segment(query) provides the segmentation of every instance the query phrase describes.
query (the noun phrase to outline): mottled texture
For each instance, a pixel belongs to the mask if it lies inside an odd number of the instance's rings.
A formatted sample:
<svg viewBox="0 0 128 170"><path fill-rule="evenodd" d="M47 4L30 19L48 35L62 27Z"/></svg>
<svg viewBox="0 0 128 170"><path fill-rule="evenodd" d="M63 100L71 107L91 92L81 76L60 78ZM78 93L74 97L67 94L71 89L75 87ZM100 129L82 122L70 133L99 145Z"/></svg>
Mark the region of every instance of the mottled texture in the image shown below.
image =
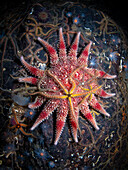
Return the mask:
<svg viewBox="0 0 128 170"><path fill-rule="evenodd" d="M77 135L77 130L79 126L78 120L80 111L87 120L98 130L99 128L94 118L91 113L90 107L95 110L96 110L106 116L110 116L109 115L100 104L97 99L97 95L101 97L106 98L114 96L115 95L111 93L107 93L102 89L102 85L98 85L97 78L102 78L111 79L117 77L114 75L109 75L103 71L87 67L88 62L88 58L91 46L91 42L85 47L79 57L77 57L78 48L80 35L80 31L77 35L75 39L70 48L69 52L67 53L62 31L62 28L60 28L59 35L59 55L57 52L52 46L38 36L38 39L46 49L50 57L50 66L48 70L41 70L29 64L24 60L23 56L21 57L21 61L28 71L37 78L31 77L23 78L19 78L19 82L25 82L33 84L37 84L39 91L34 93L37 96L34 103L29 103L29 108L33 109L38 107L42 105L45 99L48 99L46 104L43 109L33 126L30 128L33 130L43 121L55 110L57 115L56 126L56 132L54 144L57 144L66 121L67 115L69 115L69 118L73 136L75 141L78 142Z"/></svg>

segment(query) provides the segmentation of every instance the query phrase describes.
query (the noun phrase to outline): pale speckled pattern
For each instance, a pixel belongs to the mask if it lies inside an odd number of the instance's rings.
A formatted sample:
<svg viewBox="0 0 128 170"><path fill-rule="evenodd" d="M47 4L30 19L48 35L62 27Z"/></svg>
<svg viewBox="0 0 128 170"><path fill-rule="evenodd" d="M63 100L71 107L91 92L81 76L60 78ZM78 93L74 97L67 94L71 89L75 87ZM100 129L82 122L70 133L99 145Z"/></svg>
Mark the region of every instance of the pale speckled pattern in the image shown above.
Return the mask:
<svg viewBox="0 0 128 170"><path fill-rule="evenodd" d="M19 81L22 82L26 82L32 84L37 85L39 89L35 102L29 104L29 107L33 109L38 107L42 105L47 98L47 102L39 116L30 130L33 130L43 121L50 116L50 115L55 109L57 114L56 127L56 132L54 144L57 145L59 139L63 129L66 121L67 115L69 115L70 123L72 131L73 136L75 141L78 142L77 134L77 130L79 127L78 119L79 117L79 111L81 111L85 118L98 130L99 128L94 118L91 113L90 106L95 110L105 115L106 116L110 116L106 111L100 104L97 99L97 95L101 97L106 98L111 97L115 95L114 93L107 93L102 89L102 85L98 85L97 78L101 78L112 79L116 77L116 75L110 75L103 71L92 68L87 68L88 62L88 58L91 46L91 42L86 46L78 58L77 57L78 47L79 45L80 31L77 35L73 43L70 48L69 52L67 53L66 47L63 36L62 29L60 27L59 36L59 55L57 52L49 43L45 41L38 37L38 39L46 49L50 57L50 68L47 70L41 70L29 64L24 60L23 56L21 57L21 61L26 68L31 74L36 77L20 78Z"/></svg>

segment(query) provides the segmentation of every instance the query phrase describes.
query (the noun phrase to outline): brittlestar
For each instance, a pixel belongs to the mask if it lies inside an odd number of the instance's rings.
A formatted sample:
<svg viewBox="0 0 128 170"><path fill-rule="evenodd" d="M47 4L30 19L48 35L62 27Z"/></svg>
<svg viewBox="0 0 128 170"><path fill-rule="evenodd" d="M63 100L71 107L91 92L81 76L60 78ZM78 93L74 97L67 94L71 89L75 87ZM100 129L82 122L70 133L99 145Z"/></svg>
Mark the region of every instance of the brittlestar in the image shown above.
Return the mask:
<svg viewBox="0 0 128 170"><path fill-rule="evenodd" d="M14 119L16 124L8 128L12 129L16 129L16 133L19 129L24 135L31 136L35 137L34 136L34 135L30 133L26 133L22 127L26 127L29 125L24 124L19 122L17 118L15 109L13 108L12 107L12 111L14 115Z"/></svg>

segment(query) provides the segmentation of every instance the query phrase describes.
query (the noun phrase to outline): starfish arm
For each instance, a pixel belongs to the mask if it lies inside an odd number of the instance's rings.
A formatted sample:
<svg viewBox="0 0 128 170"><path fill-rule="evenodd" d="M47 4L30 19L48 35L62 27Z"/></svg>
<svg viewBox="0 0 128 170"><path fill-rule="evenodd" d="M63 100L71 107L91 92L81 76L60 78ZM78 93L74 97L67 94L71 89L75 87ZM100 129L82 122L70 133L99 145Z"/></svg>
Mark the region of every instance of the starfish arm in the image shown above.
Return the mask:
<svg viewBox="0 0 128 170"><path fill-rule="evenodd" d="M63 36L62 29L61 27L59 33L60 38L59 47L59 56L60 60L66 61L65 60L67 59L66 48Z"/></svg>
<svg viewBox="0 0 128 170"><path fill-rule="evenodd" d="M85 99L84 102L80 105L80 109L85 118L92 124L95 129L99 130L99 127L98 127L96 122L92 115L87 102Z"/></svg>
<svg viewBox="0 0 128 170"><path fill-rule="evenodd" d="M64 127L67 115L68 115L68 105L67 100L62 100L60 107L58 107L57 112L56 128L56 132L54 144L57 145L59 139Z"/></svg>
<svg viewBox="0 0 128 170"><path fill-rule="evenodd" d="M115 96L115 93L109 93L105 92L102 88L100 89L99 89L94 93L97 95L103 98L107 98Z"/></svg>
<svg viewBox="0 0 128 170"><path fill-rule="evenodd" d="M87 68L88 62L88 58L90 50L92 44L91 40L88 45L85 47L80 56L78 59L78 65L85 65Z"/></svg>
<svg viewBox="0 0 128 170"><path fill-rule="evenodd" d="M96 91L98 92L96 94L103 98L107 98L115 96L115 93L108 93L103 90L104 89L100 89Z"/></svg>
<svg viewBox="0 0 128 170"><path fill-rule="evenodd" d="M16 125L12 125L14 126L9 127L9 129L13 129L17 126Z"/></svg>
<svg viewBox="0 0 128 170"><path fill-rule="evenodd" d="M44 45L45 47L48 52L50 56L50 62L52 66L53 64L53 66L57 64L58 62L58 55L55 49L47 42L39 37L38 36L38 40L42 43L43 47Z"/></svg>
<svg viewBox="0 0 128 170"><path fill-rule="evenodd" d="M21 56L21 61L22 63L31 74L38 77L42 77L44 75L44 71L37 68L29 64L25 61L23 56Z"/></svg>
<svg viewBox="0 0 128 170"><path fill-rule="evenodd" d="M72 65L76 65L77 63L77 56L76 58L77 55L78 47L80 35L80 32L79 32L76 37L69 51L68 56L69 60L71 64Z"/></svg>
<svg viewBox="0 0 128 170"><path fill-rule="evenodd" d="M112 97L116 94L114 93L109 93L105 92L102 88L100 88L96 90L95 94L103 98L107 98ZM91 83L92 90L93 89L95 89L99 86L95 83Z"/></svg>
<svg viewBox="0 0 128 170"><path fill-rule="evenodd" d="M20 124L19 123L17 119L16 112L14 108L12 108L12 111L14 115L14 117L16 124Z"/></svg>
<svg viewBox="0 0 128 170"><path fill-rule="evenodd" d="M33 136L33 134L25 132L21 126L20 130L24 135L29 136Z"/></svg>
<svg viewBox="0 0 128 170"><path fill-rule="evenodd" d="M98 111L105 115L106 116L110 116L106 111L99 103L93 93L90 101L89 100L89 105L93 107L91 108L93 108Z"/></svg>
<svg viewBox="0 0 128 170"><path fill-rule="evenodd" d="M77 134L77 129L79 128L78 121L79 111L78 107L73 106L73 102L74 104L76 99L77 100L78 99L72 98L71 99L69 106L70 104L70 114L69 112L70 124L71 128L73 137L76 143L77 141L78 143Z"/></svg>
<svg viewBox="0 0 128 170"><path fill-rule="evenodd" d="M94 76L98 78L102 78L111 79L116 78L116 75L111 75L101 70L90 68L85 68L85 71L91 75L92 76Z"/></svg>
<svg viewBox="0 0 128 170"><path fill-rule="evenodd" d="M77 138L78 120L77 120L77 123L73 116L72 116L72 113L70 114L70 126L71 126L72 134L75 142L78 142L78 138ZM78 111L77 111L77 115L78 115ZM78 119L78 118L77 118Z"/></svg>
<svg viewBox="0 0 128 170"><path fill-rule="evenodd" d="M41 106L45 100L43 96L37 96L34 102L29 104L28 107L32 109L33 109L37 108Z"/></svg>
<svg viewBox="0 0 128 170"><path fill-rule="evenodd" d="M28 125L21 123L20 122L20 126L23 127L27 127Z"/></svg>
<svg viewBox="0 0 128 170"><path fill-rule="evenodd" d="M38 80L37 78L31 77L24 77L26 78L21 78L17 79L20 81L18 82L24 82L29 83L35 85L37 84Z"/></svg>
<svg viewBox="0 0 128 170"><path fill-rule="evenodd" d="M31 130L33 130L43 121L47 118L48 118L49 115L58 107L60 100L55 99L57 100L54 99L55 100L50 99L52 100L49 100L42 111L37 119L34 124L31 128Z"/></svg>

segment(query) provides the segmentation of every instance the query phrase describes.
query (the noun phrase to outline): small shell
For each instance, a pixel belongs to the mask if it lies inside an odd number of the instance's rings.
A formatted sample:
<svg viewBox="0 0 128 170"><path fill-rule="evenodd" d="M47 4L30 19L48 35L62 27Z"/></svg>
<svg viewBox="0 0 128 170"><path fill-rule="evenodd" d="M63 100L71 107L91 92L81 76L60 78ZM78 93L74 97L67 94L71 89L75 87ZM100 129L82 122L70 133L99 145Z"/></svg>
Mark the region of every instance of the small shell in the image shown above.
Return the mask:
<svg viewBox="0 0 128 170"><path fill-rule="evenodd" d="M28 104L30 101L30 97L26 97L21 95L22 94L16 94L18 95L13 94L12 97L12 98L16 104L21 105L19 106L24 106Z"/></svg>

